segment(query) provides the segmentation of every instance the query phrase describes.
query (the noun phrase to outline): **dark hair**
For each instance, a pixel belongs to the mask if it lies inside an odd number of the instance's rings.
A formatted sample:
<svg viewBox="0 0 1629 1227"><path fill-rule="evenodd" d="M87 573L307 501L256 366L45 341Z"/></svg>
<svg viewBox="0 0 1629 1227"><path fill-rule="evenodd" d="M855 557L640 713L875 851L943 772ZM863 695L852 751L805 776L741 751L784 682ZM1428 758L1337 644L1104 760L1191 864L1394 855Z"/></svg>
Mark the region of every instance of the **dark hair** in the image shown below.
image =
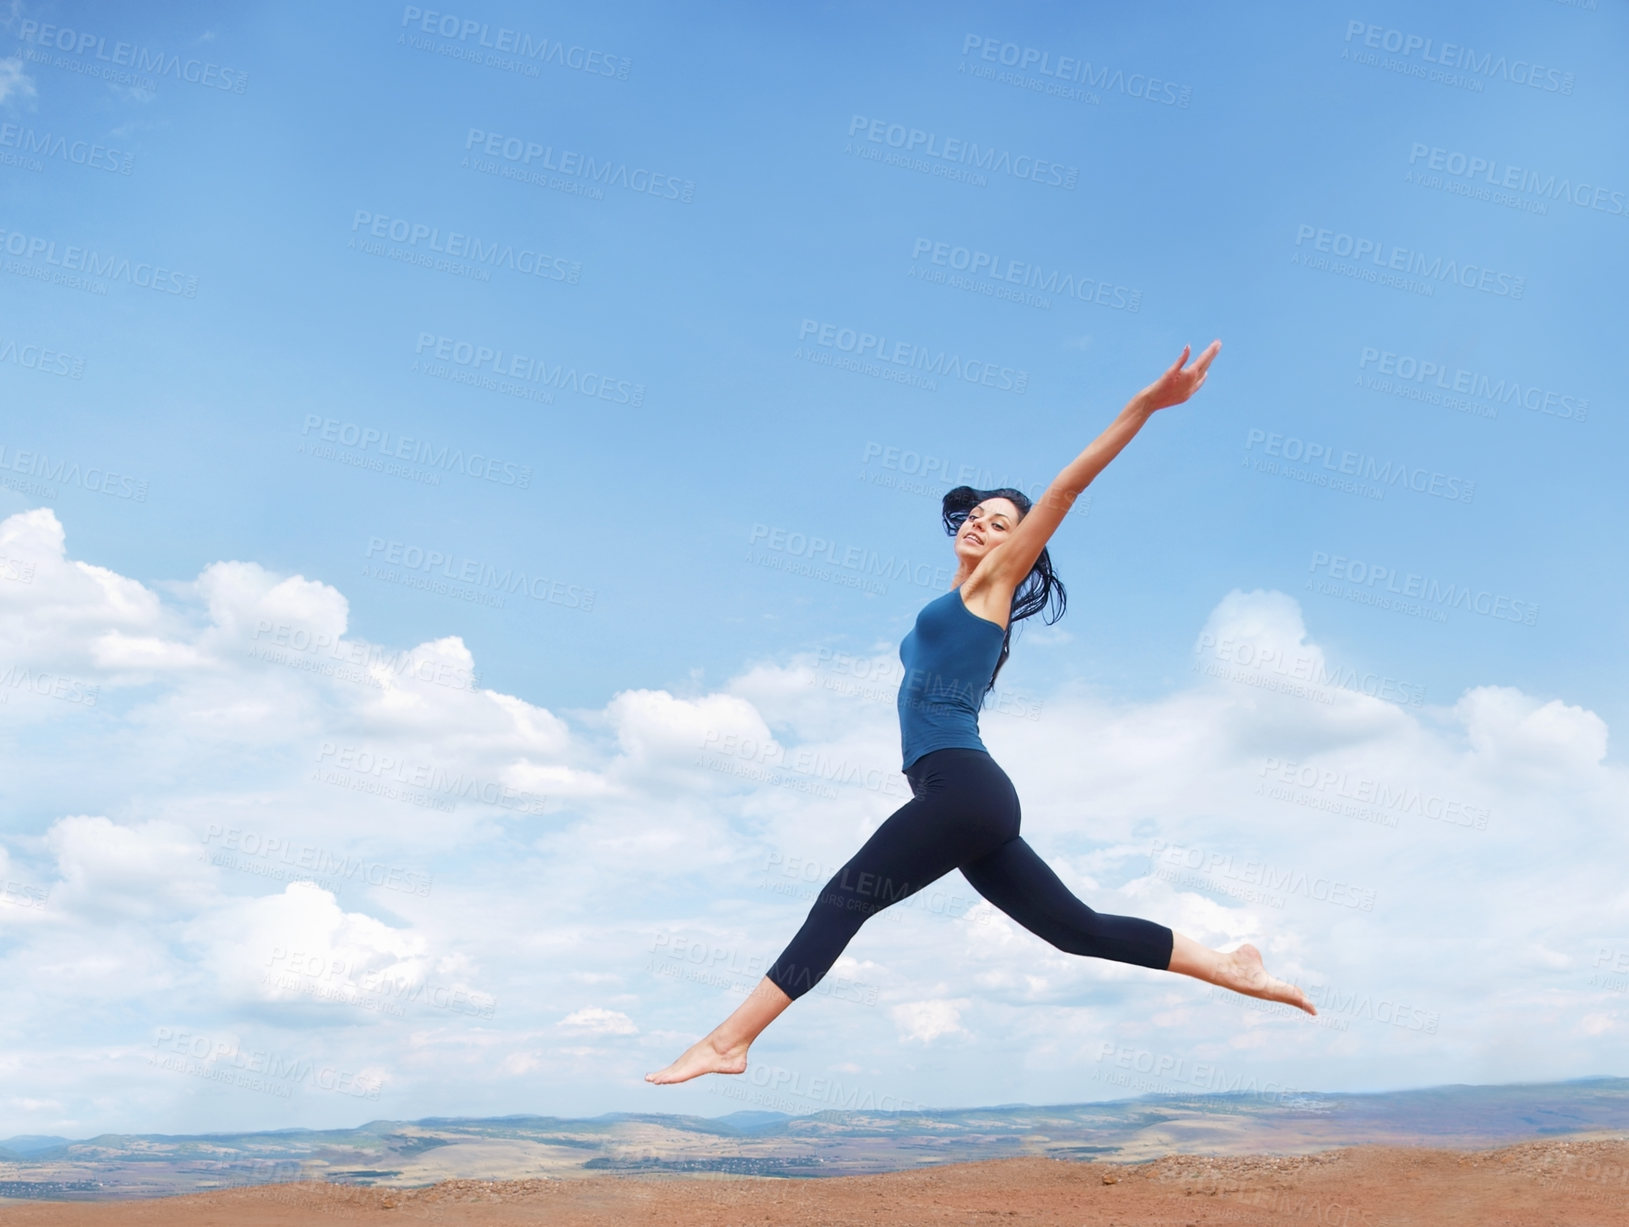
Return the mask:
<svg viewBox="0 0 1629 1227"><path fill-rule="evenodd" d="M1000 655L985 694L989 692L1009 654L1012 627L1018 622L1055 605L1056 612L1043 619L1048 626L1063 617L1067 602L1064 586L1054 570L1047 550L1043 548L1031 570L1014 590L1008 623ZM958 486L946 492L942 501L942 518L946 533L954 537L973 508L990 498L999 497L1010 499L1020 510L1020 520L1032 508L1032 502L1023 492L1012 488L978 490L968 486Z"/></svg>

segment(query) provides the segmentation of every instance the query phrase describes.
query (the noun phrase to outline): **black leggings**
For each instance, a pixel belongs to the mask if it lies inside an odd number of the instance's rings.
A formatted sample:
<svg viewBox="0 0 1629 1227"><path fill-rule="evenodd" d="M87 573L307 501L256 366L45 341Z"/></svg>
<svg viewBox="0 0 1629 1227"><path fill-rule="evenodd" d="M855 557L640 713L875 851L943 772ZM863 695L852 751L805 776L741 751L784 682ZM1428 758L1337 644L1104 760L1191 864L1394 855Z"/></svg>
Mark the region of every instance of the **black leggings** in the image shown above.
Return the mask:
<svg viewBox="0 0 1629 1227"><path fill-rule="evenodd" d="M1097 913L1080 901L1019 835L1021 806L1011 780L986 751L953 747L931 752L916 760L906 773L914 797L887 819L852 858L826 883L803 925L766 975L794 1000L818 984L867 918L958 867L978 893L1027 929L1066 952L1164 970L1169 967L1173 945L1172 929L1143 919Z"/></svg>

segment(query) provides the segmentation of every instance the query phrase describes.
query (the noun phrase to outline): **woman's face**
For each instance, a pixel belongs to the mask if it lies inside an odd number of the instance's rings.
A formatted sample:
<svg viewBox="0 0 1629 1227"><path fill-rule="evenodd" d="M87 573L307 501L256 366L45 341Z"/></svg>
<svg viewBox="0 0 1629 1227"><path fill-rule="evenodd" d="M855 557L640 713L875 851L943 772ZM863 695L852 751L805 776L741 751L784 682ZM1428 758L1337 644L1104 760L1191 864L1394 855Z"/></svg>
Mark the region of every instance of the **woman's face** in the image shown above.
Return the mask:
<svg viewBox="0 0 1629 1227"><path fill-rule="evenodd" d="M975 565L993 548L1005 541L1022 518L1018 508L1012 500L997 496L980 503L971 510L956 534L954 548L957 557Z"/></svg>

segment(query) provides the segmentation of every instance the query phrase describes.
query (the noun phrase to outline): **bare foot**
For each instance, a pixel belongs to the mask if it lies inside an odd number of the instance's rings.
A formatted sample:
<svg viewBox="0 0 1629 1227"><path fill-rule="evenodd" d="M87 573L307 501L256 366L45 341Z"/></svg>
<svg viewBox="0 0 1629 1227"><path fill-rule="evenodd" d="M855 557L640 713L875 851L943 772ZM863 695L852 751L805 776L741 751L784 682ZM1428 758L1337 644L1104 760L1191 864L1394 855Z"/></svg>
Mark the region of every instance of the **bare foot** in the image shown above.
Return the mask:
<svg viewBox="0 0 1629 1227"><path fill-rule="evenodd" d="M1272 976L1265 971L1259 950L1248 942L1225 956L1217 983L1236 992L1257 998L1289 1004L1316 1016L1317 1011L1298 987Z"/></svg>
<svg viewBox="0 0 1629 1227"><path fill-rule="evenodd" d="M747 1047L743 1045L734 1047L721 1045L710 1035L697 1042L675 1061L663 1069L646 1075L644 1080L656 1084L666 1084L682 1082L708 1073L741 1074L747 1067Z"/></svg>

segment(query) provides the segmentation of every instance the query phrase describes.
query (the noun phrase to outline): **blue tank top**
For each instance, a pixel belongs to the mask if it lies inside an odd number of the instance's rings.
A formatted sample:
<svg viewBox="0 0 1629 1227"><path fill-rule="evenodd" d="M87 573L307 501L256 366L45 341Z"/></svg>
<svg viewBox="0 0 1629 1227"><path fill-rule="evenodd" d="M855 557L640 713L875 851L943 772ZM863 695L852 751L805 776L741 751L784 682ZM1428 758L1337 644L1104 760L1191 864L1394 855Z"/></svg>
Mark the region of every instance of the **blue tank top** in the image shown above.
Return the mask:
<svg viewBox="0 0 1629 1227"><path fill-rule="evenodd" d="M914 626L900 644L900 658L905 670L897 697L904 770L923 755L938 749L957 747L985 750L978 731L978 713L1006 637L1003 627L968 610L957 587L930 602L919 612Z"/></svg>

